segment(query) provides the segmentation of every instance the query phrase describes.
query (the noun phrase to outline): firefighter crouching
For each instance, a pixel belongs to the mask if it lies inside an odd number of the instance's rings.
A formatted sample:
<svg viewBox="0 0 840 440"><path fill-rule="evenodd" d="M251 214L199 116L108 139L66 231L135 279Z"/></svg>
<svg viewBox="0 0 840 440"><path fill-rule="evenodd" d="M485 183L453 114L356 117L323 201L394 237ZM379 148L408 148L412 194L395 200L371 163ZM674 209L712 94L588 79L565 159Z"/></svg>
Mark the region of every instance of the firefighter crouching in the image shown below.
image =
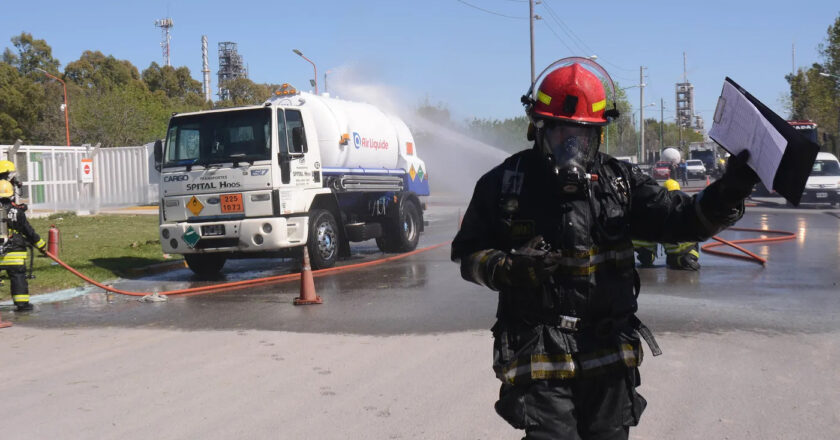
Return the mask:
<svg viewBox="0 0 840 440"><path fill-rule="evenodd" d="M0 270L6 270L10 280L12 298L17 312L31 311L33 307L29 301L29 293L25 267L27 255L27 247L30 243L41 251L45 250L46 244L27 221L24 206L13 203L14 193L13 185L8 180L0 180L0 213L2 217L0 223Z"/></svg>
<svg viewBox="0 0 840 440"><path fill-rule="evenodd" d="M662 243L666 256L666 264L669 269L696 271L700 270L699 257L699 246L697 242L682 242L678 243ZM639 261L642 267L652 267L658 252L658 243L651 241L634 239L633 244ZM678 191L681 189L679 183L673 179L669 179L664 182L665 188L669 191Z"/></svg>
<svg viewBox="0 0 840 440"><path fill-rule="evenodd" d="M636 317L639 280L634 267L632 238L658 242L703 241L736 222L744 213L744 200L759 179L746 164L746 155L734 157L723 177L693 196L663 188L641 170L598 151L602 128L619 116L616 108L607 108L604 84L610 86L611 100L615 103L615 88L604 68L589 59L577 57L558 61L544 71L523 99L531 125L528 138L535 141L533 148L514 154L479 179L460 229L452 244L452 259L460 264L461 277L498 292L497 322L492 329L494 340L494 370L502 383L495 411L515 428L524 429L528 440L546 439L627 440L630 428L638 423L646 403L636 389L640 382L638 368L642 360L641 336L648 341L654 355L660 354L650 331Z"/></svg>

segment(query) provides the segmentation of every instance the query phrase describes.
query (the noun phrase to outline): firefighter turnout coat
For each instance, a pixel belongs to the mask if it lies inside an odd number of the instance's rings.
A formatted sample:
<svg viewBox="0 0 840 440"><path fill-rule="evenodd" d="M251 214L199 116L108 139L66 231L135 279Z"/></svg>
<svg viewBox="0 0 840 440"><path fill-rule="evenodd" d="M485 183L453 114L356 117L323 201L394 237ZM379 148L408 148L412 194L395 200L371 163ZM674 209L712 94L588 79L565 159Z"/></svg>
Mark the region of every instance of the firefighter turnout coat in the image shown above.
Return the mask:
<svg viewBox="0 0 840 440"><path fill-rule="evenodd" d="M3 206L3 212L6 216L5 220L7 228L8 237L5 243L0 246L0 270L9 266L23 266L27 257L27 248L30 243L38 249L42 249L47 245L26 219L25 208L16 204L12 203Z"/></svg>
<svg viewBox="0 0 840 440"><path fill-rule="evenodd" d="M723 209L717 200L721 193L713 184L694 197L678 191L669 192L636 167L599 152L589 172L595 176L584 193L572 196L561 193L540 151L530 149L515 154L480 178L452 247L452 260L460 263L463 278L499 291L497 321L494 327L494 371L504 384L517 385L538 380L568 379L638 366L643 358L639 335L646 336L646 328L635 318L639 281L634 265L633 238L658 242L703 241L738 220L743 214L743 204ZM535 288L497 287L493 281L492 254L507 253L541 234L552 253L560 253L557 268L543 285Z"/></svg>

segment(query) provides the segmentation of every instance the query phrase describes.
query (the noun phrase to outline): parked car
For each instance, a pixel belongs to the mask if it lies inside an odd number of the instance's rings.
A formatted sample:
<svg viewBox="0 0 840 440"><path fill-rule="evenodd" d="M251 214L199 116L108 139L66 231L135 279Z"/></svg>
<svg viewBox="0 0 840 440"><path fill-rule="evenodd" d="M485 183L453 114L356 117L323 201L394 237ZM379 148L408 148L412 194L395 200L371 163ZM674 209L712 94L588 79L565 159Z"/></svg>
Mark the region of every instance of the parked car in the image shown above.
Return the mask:
<svg viewBox="0 0 840 440"><path fill-rule="evenodd" d="M819 152L813 166L812 171L808 179L800 201L801 204L835 204L840 206L840 162L833 154L824 152Z"/></svg>
<svg viewBox="0 0 840 440"><path fill-rule="evenodd" d="M666 161L661 161L655 163L652 169L652 177L655 179L669 179L671 171L671 163Z"/></svg>
<svg viewBox="0 0 840 440"><path fill-rule="evenodd" d="M696 159L691 159L686 161L686 170L689 178L697 178L701 179L705 177L706 173L706 168L702 160Z"/></svg>

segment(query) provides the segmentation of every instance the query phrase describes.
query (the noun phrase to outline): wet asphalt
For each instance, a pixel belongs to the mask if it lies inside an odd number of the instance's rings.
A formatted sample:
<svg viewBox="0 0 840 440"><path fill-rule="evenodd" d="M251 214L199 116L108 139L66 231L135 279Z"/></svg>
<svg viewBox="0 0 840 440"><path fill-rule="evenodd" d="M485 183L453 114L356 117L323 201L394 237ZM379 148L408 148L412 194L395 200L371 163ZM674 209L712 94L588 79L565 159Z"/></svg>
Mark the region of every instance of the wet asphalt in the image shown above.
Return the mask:
<svg viewBox="0 0 840 440"><path fill-rule="evenodd" d="M441 333L489 328L495 319L496 295L487 289L462 281L457 266L449 260L449 245L467 201L463 200L441 198L430 200L425 214L428 224L417 248L446 243L439 247L386 263L315 276L315 287L325 304L295 307L292 300L299 295L299 281L293 281L191 296L170 296L166 302L140 302L138 298L95 291L63 300L39 303L34 314L17 314L3 308L3 318L17 325L50 328L89 328L94 327L159 328L190 330L276 330L300 332L380 335ZM664 254L657 258L655 268L639 268L642 285L639 316L653 331L692 334L743 330L764 333L818 333L840 329L840 267L840 210L822 207L787 208L777 200L750 207L738 227L777 229L797 233L795 240L765 244L753 244L744 246L768 260L766 265L702 253L700 273L666 269ZM162 274L115 283L116 288L135 291L161 291L296 272L300 265L290 259L232 260L225 266L221 279L207 282L198 279L187 269L178 269ZM384 256L372 241L353 244L353 256L340 264L373 261ZM754 238L756 233L725 231L719 235L727 239Z"/></svg>

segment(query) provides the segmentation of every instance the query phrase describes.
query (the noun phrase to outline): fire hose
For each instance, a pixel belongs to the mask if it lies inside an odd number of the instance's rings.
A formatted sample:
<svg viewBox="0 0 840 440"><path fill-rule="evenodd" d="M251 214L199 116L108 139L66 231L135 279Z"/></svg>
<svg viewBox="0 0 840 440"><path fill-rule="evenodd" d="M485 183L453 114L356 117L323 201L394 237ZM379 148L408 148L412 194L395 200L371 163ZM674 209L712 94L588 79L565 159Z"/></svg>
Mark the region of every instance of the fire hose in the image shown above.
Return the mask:
<svg viewBox="0 0 840 440"><path fill-rule="evenodd" d="M160 292L137 292L118 289L91 279L70 266L51 253L43 251L46 255L64 268L83 280L103 290L117 294L132 296L145 296L154 294L170 296L174 295L189 296L208 293L221 290L232 290L261 285L298 280L302 277L300 273L293 273L211 285ZM409 252L365 262L328 268L312 271L313 276L322 276L335 272L377 265L435 249L451 242L444 242Z"/></svg>
<svg viewBox="0 0 840 440"><path fill-rule="evenodd" d="M704 244L701 248L703 251L715 255L726 257L742 259L756 262L764 266L767 260L740 246L738 244L757 243L763 243L790 240L796 238L796 234L791 232L776 230L731 227L727 229L732 231L755 232L762 234L778 234L778 236L772 237L764 237L748 239L731 240L726 240L716 236L711 237L718 242ZM713 249L711 248L727 245L740 251L744 254L739 254Z"/></svg>

